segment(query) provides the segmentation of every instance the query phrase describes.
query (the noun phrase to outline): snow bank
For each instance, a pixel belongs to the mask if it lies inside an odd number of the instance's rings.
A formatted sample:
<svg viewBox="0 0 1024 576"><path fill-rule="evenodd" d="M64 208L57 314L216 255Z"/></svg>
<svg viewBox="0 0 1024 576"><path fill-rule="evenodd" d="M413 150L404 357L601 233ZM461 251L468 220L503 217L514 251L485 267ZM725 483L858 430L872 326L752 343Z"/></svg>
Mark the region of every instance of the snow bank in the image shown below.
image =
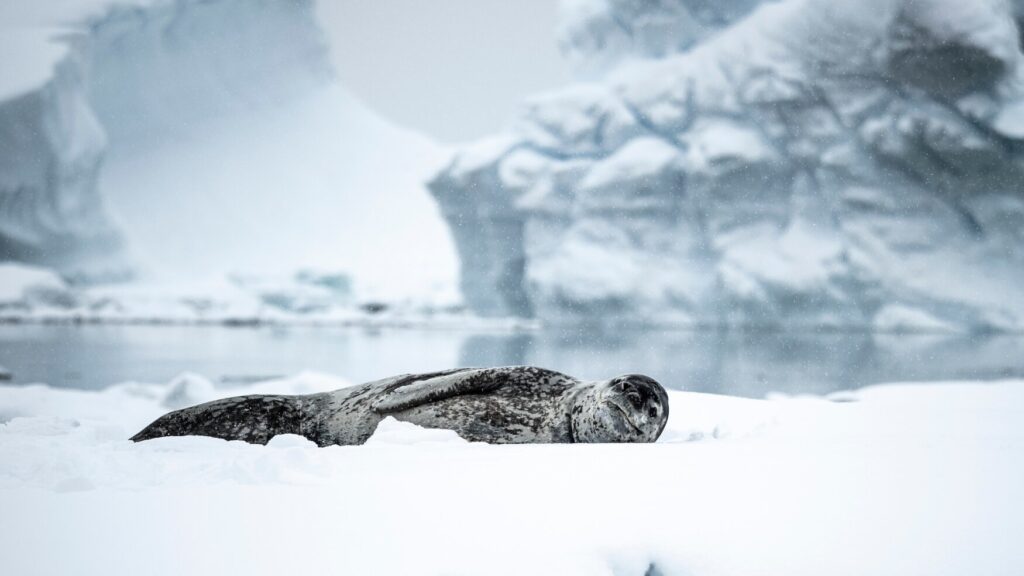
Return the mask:
<svg viewBox="0 0 1024 576"><path fill-rule="evenodd" d="M445 433L385 422L367 446L318 448L296 436L279 436L265 447L198 437L168 438L135 445L125 439L167 408L236 393L307 393L346 385L342 380L316 373L229 390L218 390L198 375L184 375L166 385L125 383L97 392L0 385L0 550L5 574L180 574L313 572L396 574L542 574L787 575L1020 574L1024 563L1017 536L1024 527L1024 506L1018 492L1024 483L1024 382L913 384L880 386L823 398L776 398L767 402L671 391L672 416L663 439L655 445L497 446L467 443Z"/></svg>
<svg viewBox="0 0 1024 576"><path fill-rule="evenodd" d="M462 256L462 285L467 303L481 314L524 314L554 321L919 331L1019 331L1024 329L1024 300L1018 297L1024 278L1024 157L1020 143L1024 128L1024 71L1017 12L1000 0L965 3L954 0L786 0L754 6L755 2L576 0L568 2L566 32L572 53L596 67L590 81L529 100L508 133L468 147L431 182ZM709 30L689 27L696 13L708 13Z"/></svg>

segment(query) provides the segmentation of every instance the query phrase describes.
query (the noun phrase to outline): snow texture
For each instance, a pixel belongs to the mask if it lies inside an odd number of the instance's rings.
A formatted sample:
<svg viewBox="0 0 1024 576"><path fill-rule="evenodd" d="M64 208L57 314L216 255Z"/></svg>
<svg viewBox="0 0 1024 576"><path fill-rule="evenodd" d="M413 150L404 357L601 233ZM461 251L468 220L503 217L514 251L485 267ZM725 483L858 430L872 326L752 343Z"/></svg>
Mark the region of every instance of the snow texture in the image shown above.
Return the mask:
<svg viewBox="0 0 1024 576"><path fill-rule="evenodd" d="M355 291L394 301L416 293L455 293L457 259L448 232L423 184L448 153L425 138L384 122L336 83L312 0L171 0L126 2L47 0L39 2L9 2L0 7L0 46L4 47L0 88L0 258L52 266L68 279L90 281L128 278L203 280L237 274L291 274L303 268L342 270L351 275Z"/></svg>
<svg viewBox="0 0 1024 576"><path fill-rule="evenodd" d="M671 418L660 442L648 445L542 445L496 446L466 442L449 433L386 420L365 446L319 448L299 436L277 436L266 447L199 437L164 438L133 445L126 438L166 410L223 396L250 393L310 393L345 386L345 380L308 372L286 379L221 390L197 374L184 374L164 385L125 382L94 393L35 385L0 387L0 551L5 574L274 574L285 573L407 574L712 575L1016 575L1024 571L1019 535L1024 529L1024 464L1024 381L884 385L830 396L755 400L670 391Z"/></svg>
<svg viewBox="0 0 1024 576"><path fill-rule="evenodd" d="M574 57L593 64L589 81L532 99L508 132L464 149L431 183L461 253L463 293L468 304L481 314L535 316L545 321L930 331L1020 331L1024 325L1024 65L1019 28L1021 5L992 0L966 3L955 0L787 0L763 3L645 2L577 0L567 3L563 40ZM680 34L694 9L726 11L706 19L715 28Z"/></svg>
<svg viewBox="0 0 1024 576"><path fill-rule="evenodd" d="M597 75L629 59L648 57L659 57L686 50L723 27L743 17L758 4L758 0L564 0L561 3L561 23L558 35L563 54L582 76Z"/></svg>

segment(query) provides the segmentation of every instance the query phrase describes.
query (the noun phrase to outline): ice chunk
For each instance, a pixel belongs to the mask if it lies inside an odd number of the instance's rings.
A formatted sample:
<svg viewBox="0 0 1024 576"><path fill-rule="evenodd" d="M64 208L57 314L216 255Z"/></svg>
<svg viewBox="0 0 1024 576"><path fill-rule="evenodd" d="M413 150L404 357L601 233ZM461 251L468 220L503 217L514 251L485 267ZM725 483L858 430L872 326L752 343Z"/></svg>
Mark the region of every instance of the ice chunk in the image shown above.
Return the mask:
<svg viewBox="0 0 1024 576"><path fill-rule="evenodd" d="M80 299L58 274L48 269L16 263L0 263L0 310L11 309L29 311L37 307L52 308L67 308L75 306Z"/></svg>
<svg viewBox="0 0 1024 576"><path fill-rule="evenodd" d="M161 404L164 408L174 410L194 405L208 401L216 397L213 384L205 378L197 374L191 373L183 373L173 379L168 385L168 389L164 395Z"/></svg>

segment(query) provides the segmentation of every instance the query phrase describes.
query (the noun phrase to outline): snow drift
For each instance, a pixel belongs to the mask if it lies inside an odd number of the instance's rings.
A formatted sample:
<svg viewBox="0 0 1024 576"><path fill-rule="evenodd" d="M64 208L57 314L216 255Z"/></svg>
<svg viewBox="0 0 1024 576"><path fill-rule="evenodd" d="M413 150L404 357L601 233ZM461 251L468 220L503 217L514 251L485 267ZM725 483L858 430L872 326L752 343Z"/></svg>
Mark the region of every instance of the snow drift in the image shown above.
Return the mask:
<svg viewBox="0 0 1024 576"><path fill-rule="evenodd" d="M1019 30L1011 4L999 0L965 3L949 0L788 0L768 3L730 2L576 0L568 4L562 44L592 80L532 99L509 131L463 150L430 184L452 230L462 259L462 288L468 304L482 314L529 314L551 321L595 320L718 326L827 327L879 330L1024 330L1024 134L1024 79ZM699 12L713 25L697 26Z"/></svg>
<svg viewBox="0 0 1024 576"><path fill-rule="evenodd" d="M447 154L427 139L387 124L345 92L334 80L325 40L317 25L313 1L229 0L150 0L128 3L50 0L34 4L6 3L0 10L0 37L6 46L0 90L0 257L53 266L67 277L100 280L130 276L184 279L220 277L229 272L284 274L304 267L350 273L358 290L382 299L453 291L456 261L449 236L422 183Z"/></svg>

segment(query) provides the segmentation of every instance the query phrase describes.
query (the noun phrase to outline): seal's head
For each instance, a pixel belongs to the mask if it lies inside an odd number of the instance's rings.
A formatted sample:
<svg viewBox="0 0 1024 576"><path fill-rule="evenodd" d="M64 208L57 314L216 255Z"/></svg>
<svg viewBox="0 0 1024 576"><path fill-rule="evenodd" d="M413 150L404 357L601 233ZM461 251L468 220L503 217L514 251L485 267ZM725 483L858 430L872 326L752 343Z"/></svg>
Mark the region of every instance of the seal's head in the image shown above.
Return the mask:
<svg viewBox="0 0 1024 576"><path fill-rule="evenodd" d="M592 384L574 402L571 414L571 423L576 441L591 443L632 442L655 442L666 426L669 412L668 395L660 384L647 376L631 374Z"/></svg>

